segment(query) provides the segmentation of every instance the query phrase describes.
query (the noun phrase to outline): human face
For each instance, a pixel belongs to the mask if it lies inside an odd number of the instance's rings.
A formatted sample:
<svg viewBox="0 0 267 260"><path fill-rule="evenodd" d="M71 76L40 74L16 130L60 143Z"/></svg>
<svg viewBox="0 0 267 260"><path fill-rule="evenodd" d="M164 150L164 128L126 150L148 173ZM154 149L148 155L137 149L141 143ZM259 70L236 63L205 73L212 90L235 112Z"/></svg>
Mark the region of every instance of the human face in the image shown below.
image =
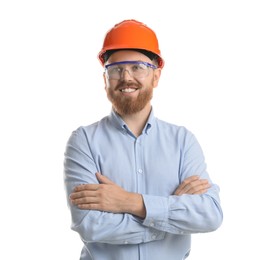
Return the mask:
<svg viewBox="0 0 267 260"><path fill-rule="evenodd" d="M127 64L119 79L109 79L106 73L104 73L105 88L108 98L112 104L117 113L121 115L127 115L134 114L142 110L147 106L150 106L150 101L153 95L153 90L158 84L160 76L160 69L158 68L156 69L148 68L148 73L146 77L138 78L132 77L130 72L129 74ZM142 53L134 51L125 50L121 51L118 51L112 54L109 59L105 65L107 65L115 62L128 61L140 61L150 63L152 63L150 59Z"/></svg>

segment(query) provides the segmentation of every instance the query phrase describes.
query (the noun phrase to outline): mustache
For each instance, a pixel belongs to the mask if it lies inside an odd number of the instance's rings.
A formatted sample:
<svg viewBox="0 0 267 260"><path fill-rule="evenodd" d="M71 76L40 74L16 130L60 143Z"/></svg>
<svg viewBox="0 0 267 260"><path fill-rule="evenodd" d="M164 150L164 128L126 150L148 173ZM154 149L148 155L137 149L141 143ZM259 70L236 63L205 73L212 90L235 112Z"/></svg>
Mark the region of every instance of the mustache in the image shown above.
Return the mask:
<svg viewBox="0 0 267 260"><path fill-rule="evenodd" d="M127 88L127 87L131 88L129 87L136 88L141 88L141 85L137 83L129 82L125 81L121 81L116 87L115 90L118 90L122 88Z"/></svg>

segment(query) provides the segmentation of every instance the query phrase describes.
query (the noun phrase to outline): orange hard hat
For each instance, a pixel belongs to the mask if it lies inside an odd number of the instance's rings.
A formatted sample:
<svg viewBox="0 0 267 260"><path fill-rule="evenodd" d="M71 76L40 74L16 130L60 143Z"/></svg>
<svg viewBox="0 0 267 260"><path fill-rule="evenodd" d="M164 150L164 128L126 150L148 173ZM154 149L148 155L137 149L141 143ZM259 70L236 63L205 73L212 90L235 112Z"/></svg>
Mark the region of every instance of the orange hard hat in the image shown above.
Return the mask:
<svg viewBox="0 0 267 260"><path fill-rule="evenodd" d="M159 68L163 68L164 64L164 60L162 59L161 54L159 48L157 37L154 31L152 30L144 24L138 21L132 19L130 20L125 20L117 24L112 28L108 31L104 39L102 50L98 53L98 58L103 66L105 62L105 54L109 51L114 51L124 49L133 49L151 53L157 58Z"/></svg>

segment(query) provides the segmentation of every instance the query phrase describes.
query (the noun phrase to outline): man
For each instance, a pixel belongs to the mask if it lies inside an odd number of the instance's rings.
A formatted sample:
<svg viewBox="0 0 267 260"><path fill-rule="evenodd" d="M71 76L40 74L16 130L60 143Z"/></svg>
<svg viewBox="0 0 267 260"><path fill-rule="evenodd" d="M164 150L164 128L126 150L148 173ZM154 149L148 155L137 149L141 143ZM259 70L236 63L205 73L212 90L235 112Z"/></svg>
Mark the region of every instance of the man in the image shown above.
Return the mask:
<svg viewBox="0 0 267 260"><path fill-rule="evenodd" d="M99 54L99 59L105 70L103 74L107 96L112 104L111 114L98 122L78 129L73 132L67 144L65 155L65 182L72 219L72 229L78 232L84 244L80 259L115 260L163 260L181 260L186 258L190 253L191 234L214 231L221 225L223 216L219 196L219 187L212 182L206 170L206 165L201 148L193 134L184 127L177 126L155 118L151 102L154 88L158 85L164 62L159 50L157 37L153 31L145 25L135 20L125 20L113 27L106 35L102 49Z"/></svg>

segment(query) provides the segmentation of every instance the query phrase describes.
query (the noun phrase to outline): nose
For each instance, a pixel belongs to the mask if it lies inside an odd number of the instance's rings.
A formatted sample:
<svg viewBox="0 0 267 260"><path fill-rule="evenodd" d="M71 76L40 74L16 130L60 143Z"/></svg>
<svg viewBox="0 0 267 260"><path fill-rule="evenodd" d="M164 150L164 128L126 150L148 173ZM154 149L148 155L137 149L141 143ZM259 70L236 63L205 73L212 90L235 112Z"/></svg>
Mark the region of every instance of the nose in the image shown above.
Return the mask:
<svg viewBox="0 0 267 260"><path fill-rule="evenodd" d="M128 79L130 79L128 78L132 79L132 76L129 70L125 68L124 69L121 74L121 79L125 79L123 80Z"/></svg>

